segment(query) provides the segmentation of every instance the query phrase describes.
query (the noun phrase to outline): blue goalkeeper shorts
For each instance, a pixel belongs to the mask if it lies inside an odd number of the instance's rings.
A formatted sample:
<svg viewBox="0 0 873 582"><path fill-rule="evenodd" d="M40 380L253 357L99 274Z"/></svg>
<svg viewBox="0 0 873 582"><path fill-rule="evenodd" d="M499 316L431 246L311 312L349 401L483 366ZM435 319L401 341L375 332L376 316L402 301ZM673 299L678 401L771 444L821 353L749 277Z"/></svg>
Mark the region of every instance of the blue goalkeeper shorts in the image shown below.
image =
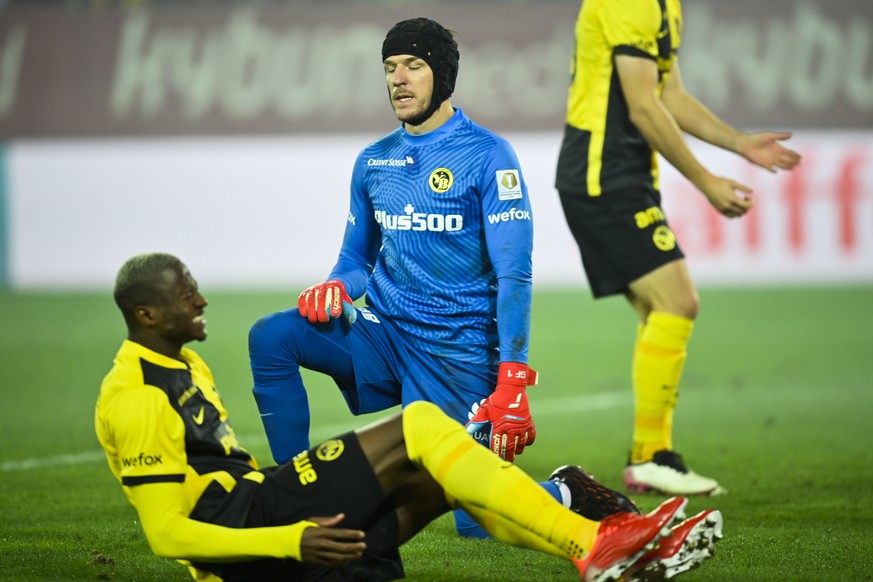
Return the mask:
<svg viewBox="0 0 873 582"><path fill-rule="evenodd" d="M440 357L407 346L403 339L402 331L391 322L386 321L371 309L366 309L351 328L348 339L356 380L352 386L339 385L344 394L355 393L361 405L361 413L388 408L379 397L389 391L396 395L392 403L405 405L415 401L424 400L436 404L450 417L465 425L472 405L489 396L494 388L497 375L496 366L469 363ZM359 330L353 329L360 323L364 323Z"/></svg>
<svg viewBox="0 0 873 582"><path fill-rule="evenodd" d="M341 390L351 412L355 415L385 410L394 406L424 400L436 404L450 417L465 425L473 405L490 395L496 385L497 367L446 359L408 347L401 330L371 309L361 308L353 326L340 319L312 325L295 308L267 316L254 323L249 336L249 350L254 386L253 390L274 458L278 463L287 462L295 454L309 447L309 411L307 395L300 372L301 367L329 375ZM487 537L486 533L466 513L455 511L456 528L465 537ZM561 497L554 482L541 484L557 499ZM489 439L487 434L473 437L487 446Z"/></svg>
<svg viewBox="0 0 873 582"><path fill-rule="evenodd" d="M483 365L443 358L408 347L399 328L370 308L360 308L356 322L352 325L338 318L325 323L311 323L294 309L276 313L261 319L252 328L249 341L250 357L255 384L255 393L274 390L279 394L303 389L299 368L317 371L332 377L344 396L350 410L355 415L385 410L397 405L423 400L436 404L450 417L463 424L467 422L472 405L487 397L494 390L497 373L496 366Z"/></svg>

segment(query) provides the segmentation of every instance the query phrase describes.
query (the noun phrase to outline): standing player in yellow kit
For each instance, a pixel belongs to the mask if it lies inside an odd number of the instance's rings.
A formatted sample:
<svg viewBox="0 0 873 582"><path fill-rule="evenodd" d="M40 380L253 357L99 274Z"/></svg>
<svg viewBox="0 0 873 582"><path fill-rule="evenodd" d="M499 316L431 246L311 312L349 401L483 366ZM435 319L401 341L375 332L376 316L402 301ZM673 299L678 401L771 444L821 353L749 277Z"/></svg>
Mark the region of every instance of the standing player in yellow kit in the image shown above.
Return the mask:
<svg viewBox="0 0 873 582"><path fill-rule="evenodd" d="M685 142L683 132L741 156L772 172L797 166L801 156L778 143L791 137L789 132L744 133L722 121L682 87L678 58L683 22L680 0L583 0L576 25L576 42L564 138L558 161L556 183L567 222L577 242L594 298L624 294L640 319L631 369L635 402L632 447L623 480L632 491L654 490L669 494L704 495L722 491L717 481L691 471L673 447L673 415L687 348L699 307L699 298L684 257L662 210L657 153L662 156L699 189L718 212L729 218L741 217L753 207L751 189L729 178L714 175L698 161Z"/></svg>

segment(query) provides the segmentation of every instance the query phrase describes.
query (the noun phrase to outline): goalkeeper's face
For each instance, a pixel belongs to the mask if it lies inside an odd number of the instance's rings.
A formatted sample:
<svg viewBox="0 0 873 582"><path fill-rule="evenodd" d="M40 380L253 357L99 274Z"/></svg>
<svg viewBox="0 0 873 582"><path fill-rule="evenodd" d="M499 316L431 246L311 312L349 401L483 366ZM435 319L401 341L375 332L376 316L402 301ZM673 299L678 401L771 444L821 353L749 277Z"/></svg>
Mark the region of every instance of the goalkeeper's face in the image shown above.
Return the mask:
<svg viewBox="0 0 873 582"><path fill-rule="evenodd" d="M184 265L180 268L166 269L157 285L160 297L153 307L156 313L155 331L163 338L179 346L194 340L203 341L207 338L206 321L204 312L208 302L200 292L196 281Z"/></svg>
<svg viewBox="0 0 873 582"><path fill-rule="evenodd" d="M397 119L403 122L413 119L425 112L430 105L433 93L434 81L433 71L423 59L412 55L394 55L385 59L384 66L388 91L391 104Z"/></svg>

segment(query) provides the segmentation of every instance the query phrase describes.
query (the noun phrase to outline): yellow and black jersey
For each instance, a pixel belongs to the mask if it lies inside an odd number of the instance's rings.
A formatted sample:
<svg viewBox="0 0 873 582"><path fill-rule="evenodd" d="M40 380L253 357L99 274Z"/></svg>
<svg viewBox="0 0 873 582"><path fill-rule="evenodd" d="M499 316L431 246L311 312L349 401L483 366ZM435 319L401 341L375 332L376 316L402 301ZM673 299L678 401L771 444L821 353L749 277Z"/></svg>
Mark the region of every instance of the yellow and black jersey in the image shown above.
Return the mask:
<svg viewBox="0 0 873 582"><path fill-rule="evenodd" d="M258 468L251 455L239 446L233 430L226 422L227 414L216 389L212 374L205 362L192 350L183 347L181 354L184 362L164 356L126 339L114 359L113 367L103 381L97 404L95 422L98 439L105 450L111 470L123 485L129 499L129 487L144 483L173 482L184 483L187 500L193 509L205 489L216 480L229 492L240 477Z"/></svg>
<svg viewBox="0 0 873 582"><path fill-rule="evenodd" d="M659 67L659 92L676 61L681 38L682 21L680 0L583 0L575 29L575 52L571 67L572 80L569 91L565 134L559 158L556 185L558 191L598 196L603 193L640 184L653 184L658 188L657 158L645 139L630 119L614 62L615 55L630 55L655 60Z"/></svg>
<svg viewBox="0 0 873 582"><path fill-rule="evenodd" d="M193 350L182 348L179 361L162 355L127 339L117 353L112 368L102 382L95 413L95 426L98 439L105 450L110 467L131 504L136 508L149 543L156 554L177 559L191 568L192 575L198 580L216 579L209 573L216 569L208 563L242 561L260 558L290 558L300 561L300 542L303 530L316 524L305 521L267 527L246 527L247 517L254 493L266 477L250 454L240 447L234 432L227 422L227 412L217 392L212 374L205 362Z"/></svg>

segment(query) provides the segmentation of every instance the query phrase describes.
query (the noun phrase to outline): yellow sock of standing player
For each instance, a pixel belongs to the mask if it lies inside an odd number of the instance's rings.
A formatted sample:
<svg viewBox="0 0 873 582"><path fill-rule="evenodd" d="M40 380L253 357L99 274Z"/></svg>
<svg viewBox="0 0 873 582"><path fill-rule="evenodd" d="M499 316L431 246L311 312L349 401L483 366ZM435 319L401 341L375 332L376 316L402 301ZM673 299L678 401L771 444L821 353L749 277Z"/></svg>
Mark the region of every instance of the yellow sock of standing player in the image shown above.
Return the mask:
<svg viewBox="0 0 873 582"><path fill-rule="evenodd" d="M633 384L635 400L633 443L630 462L637 463L650 461L657 450L672 450L673 413L675 408L679 382L687 355L687 348L694 322L687 318L661 312L653 312L649 316L646 324L639 327L633 359Z"/></svg>
<svg viewBox="0 0 873 582"><path fill-rule="evenodd" d="M412 462L426 469L443 488L450 504L468 511L494 538L506 543L548 552L563 557L581 558L592 547L599 523L587 519L565 508L521 469L502 459L472 439L461 425L449 418L432 403L416 401L405 408L403 414L403 428L408 456Z"/></svg>

